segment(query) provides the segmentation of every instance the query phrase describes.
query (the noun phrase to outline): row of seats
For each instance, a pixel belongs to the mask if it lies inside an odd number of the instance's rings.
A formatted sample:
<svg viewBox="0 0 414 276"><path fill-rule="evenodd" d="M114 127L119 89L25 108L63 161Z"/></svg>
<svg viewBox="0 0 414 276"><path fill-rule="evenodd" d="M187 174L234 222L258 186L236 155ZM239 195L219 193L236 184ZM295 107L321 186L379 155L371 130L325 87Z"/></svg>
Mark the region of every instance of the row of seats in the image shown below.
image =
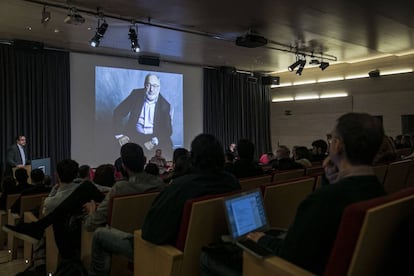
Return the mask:
<svg viewBox="0 0 414 276"><path fill-rule="evenodd" d="M222 234L226 234L227 230L222 203L223 197L228 195L220 195L195 199L187 202L184 211L180 234L175 247L167 245L161 246L154 245L141 239L140 230L135 231L135 259L140 265L135 267L134 275L197 275L199 270L198 260L202 246L218 240ZM264 195L264 202L271 227L286 228L292 221L299 203L316 188L322 169L318 167L314 176L302 176L309 173L304 170L298 170L283 172L278 172L273 175L269 175L241 180L240 183L244 190L261 187ZM108 224L121 230L132 233L135 229L140 229L146 213L152 201L158 193L149 193L116 197L112 198ZM400 176L403 174L394 172L395 168L406 168L409 162L409 171L413 166L412 160L397 162L382 166L374 167L378 177L383 179L385 185L386 179L396 175ZM47 231L47 272L53 272L57 264L57 251L53 237L53 231L51 227ZM89 267L90 257L91 234L84 231L82 235L82 259L85 265ZM112 274L125 274L126 262L114 257ZM402 188L407 185L408 173L404 180L404 184L399 184ZM127 211L134 208L134 214ZM293 177L293 180L282 181ZM251 259L248 255L244 258ZM126 212L130 216L125 216Z"/></svg>
<svg viewBox="0 0 414 276"><path fill-rule="evenodd" d="M24 219L24 213L27 211L36 210L40 210L43 199L49 194L45 193L40 194L28 195L12 194L7 196L6 206L7 210L0 210L0 222L1 228L7 222L7 224L14 225L19 221ZM9 261L17 257L17 240L14 235L8 234L7 237L7 246L9 254ZM20 213L16 214L11 212L11 207L20 197ZM4 244L6 235L3 231L1 231L0 240L1 244ZM25 259L31 258L28 255L28 251L25 250ZM28 243L25 245L28 246Z"/></svg>

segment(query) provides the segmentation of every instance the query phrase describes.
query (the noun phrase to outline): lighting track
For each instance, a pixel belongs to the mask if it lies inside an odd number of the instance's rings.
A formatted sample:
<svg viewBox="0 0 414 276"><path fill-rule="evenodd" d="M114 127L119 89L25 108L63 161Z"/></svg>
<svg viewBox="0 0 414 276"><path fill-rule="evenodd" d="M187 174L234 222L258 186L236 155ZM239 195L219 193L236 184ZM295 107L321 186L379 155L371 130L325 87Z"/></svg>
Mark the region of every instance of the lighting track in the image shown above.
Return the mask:
<svg viewBox="0 0 414 276"><path fill-rule="evenodd" d="M163 24L159 24L151 22L151 17L146 20L135 20L135 23L154 27L169 30L186 33L215 39L225 41L232 43L235 43L235 39L226 38L216 34L190 29ZM279 51L298 54L307 57L313 57L320 58L324 60L337 61L337 57L332 55L326 54L319 54L319 55L309 51L305 51L294 48L290 45L285 44L271 40L269 40L267 45L260 47L266 49ZM29 0L24 0L22 1L38 4L43 6L46 5L50 7L67 10L70 6L45 1ZM108 13L100 13L104 17L127 22L131 22L131 18L121 16ZM79 8L77 6L77 11L83 13L93 16L97 15L96 11ZM277 46L269 46L268 44L272 44Z"/></svg>

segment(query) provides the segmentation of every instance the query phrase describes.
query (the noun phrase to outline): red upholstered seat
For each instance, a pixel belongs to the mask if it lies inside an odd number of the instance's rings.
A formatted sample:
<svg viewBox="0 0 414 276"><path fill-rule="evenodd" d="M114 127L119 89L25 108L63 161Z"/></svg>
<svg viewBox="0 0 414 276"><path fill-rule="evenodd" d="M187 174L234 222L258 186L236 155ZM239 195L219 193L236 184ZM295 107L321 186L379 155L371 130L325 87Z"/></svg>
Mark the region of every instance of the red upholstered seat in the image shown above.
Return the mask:
<svg viewBox="0 0 414 276"><path fill-rule="evenodd" d="M347 275L348 269L351 262L367 210L380 205L402 198L409 196L414 194L414 188L409 188L389 195L353 204L346 208L342 217L335 242L326 268L324 274L326 276L336 276Z"/></svg>

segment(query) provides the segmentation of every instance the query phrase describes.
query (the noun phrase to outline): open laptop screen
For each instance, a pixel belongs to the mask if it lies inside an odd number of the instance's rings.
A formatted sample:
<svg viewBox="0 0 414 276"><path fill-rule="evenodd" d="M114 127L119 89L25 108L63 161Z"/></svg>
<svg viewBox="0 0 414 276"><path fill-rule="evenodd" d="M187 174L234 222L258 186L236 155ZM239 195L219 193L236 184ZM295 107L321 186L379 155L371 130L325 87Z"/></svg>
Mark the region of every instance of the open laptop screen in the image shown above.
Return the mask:
<svg viewBox="0 0 414 276"><path fill-rule="evenodd" d="M268 229L268 224L265 212L261 193L259 189L256 189L251 191L240 194L224 199L227 220L231 236L235 240L253 231L260 231Z"/></svg>

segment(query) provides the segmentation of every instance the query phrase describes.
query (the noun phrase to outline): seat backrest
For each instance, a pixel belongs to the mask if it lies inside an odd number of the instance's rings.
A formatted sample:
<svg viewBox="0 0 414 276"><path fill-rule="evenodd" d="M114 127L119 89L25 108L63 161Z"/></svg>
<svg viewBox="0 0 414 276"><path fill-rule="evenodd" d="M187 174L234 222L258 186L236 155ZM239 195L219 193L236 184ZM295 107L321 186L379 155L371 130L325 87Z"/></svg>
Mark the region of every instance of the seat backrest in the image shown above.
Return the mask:
<svg viewBox="0 0 414 276"><path fill-rule="evenodd" d="M29 211L34 209L39 210L40 210L41 205L43 204L44 198L48 196L48 193L42 193L40 194L26 195L22 195L20 201L21 199L20 206L20 215L23 216L23 214L25 211Z"/></svg>
<svg viewBox="0 0 414 276"><path fill-rule="evenodd" d="M6 204L6 211L11 208L14 203L18 200L18 197L19 199L21 195L20 193L18 194L9 194L7 195Z"/></svg>
<svg viewBox="0 0 414 276"><path fill-rule="evenodd" d="M392 259L397 252L392 250L398 238L398 230L402 223L408 219L412 219L414 212L414 191L410 196L404 197L368 210L359 237L348 272L349 276L366 275L391 275L383 272L387 270L385 264L392 263Z"/></svg>
<svg viewBox="0 0 414 276"><path fill-rule="evenodd" d="M373 167L374 172L381 184L385 183L384 182L388 167L388 164L383 164L374 166Z"/></svg>
<svg viewBox="0 0 414 276"><path fill-rule="evenodd" d="M223 198L230 194L223 194L217 195L203 197L187 201L185 204L179 232L176 247L183 252L183 259L181 275L199 275L199 261L202 247L213 242L218 242L221 236L228 233L228 229L226 223L224 211Z"/></svg>
<svg viewBox="0 0 414 276"><path fill-rule="evenodd" d="M349 205L344 211L333 248L332 249L329 260L324 273L325 276L346 276L358 242L361 236L367 234L366 229L362 230L366 219L366 215L370 209L375 210L375 207L382 206L388 206L388 203L393 202L397 202L401 199L408 198L412 198L414 194L414 188L409 188L389 195L360 202ZM382 225L388 223L386 216L382 221L382 224L376 225L371 223L370 227L377 228L377 231L383 231ZM372 245L368 246L370 254L373 254ZM357 275L377 275L375 274L354 274Z"/></svg>
<svg viewBox="0 0 414 276"><path fill-rule="evenodd" d="M146 214L155 198L160 192L149 192L147 193L141 193L115 196L110 199L108 217L108 225L109 225L125 232L133 233L134 230L141 228Z"/></svg>
<svg viewBox="0 0 414 276"><path fill-rule="evenodd" d="M387 172L385 176L384 184L384 188L387 193L392 193L397 191L400 190L405 187L406 181L410 167L412 166L412 160L402 160L404 161L399 161L391 163L388 166Z"/></svg>
<svg viewBox="0 0 414 276"><path fill-rule="evenodd" d="M245 191L257 188L264 184L270 184L272 179L272 176L270 175L263 175L265 176L252 177L240 179L239 182L242 189L243 190Z"/></svg>
<svg viewBox="0 0 414 276"><path fill-rule="evenodd" d="M273 174L273 177L272 182L280 182L292 179L298 178L304 176L305 172L305 169L297 169L293 170L283 171L278 171Z"/></svg>
<svg viewBox="0 0 414 276"><path fill-rule="evenodd" d="M409 169L406 180L406 183L405 187L413 187L414 185L414 159L410 159L412 160L412 164Z"/></svg>
<svg viewBox="0 0 414 276"><path fill-rule="evenodd" d="M287 228L292 222L299 204L313 191L315 181L315 177L304 177L301 179L279 184L272 184L264 187L264 204L270 226L280 228Z"/></svg>
<svg viewBox="0 0 414 276"><path fill-rule="evenodd" d="M322 165L316 165L318 166L313 166L305 169L305 175L309 175L320 174L324 172L324 169Z"/></svg>

